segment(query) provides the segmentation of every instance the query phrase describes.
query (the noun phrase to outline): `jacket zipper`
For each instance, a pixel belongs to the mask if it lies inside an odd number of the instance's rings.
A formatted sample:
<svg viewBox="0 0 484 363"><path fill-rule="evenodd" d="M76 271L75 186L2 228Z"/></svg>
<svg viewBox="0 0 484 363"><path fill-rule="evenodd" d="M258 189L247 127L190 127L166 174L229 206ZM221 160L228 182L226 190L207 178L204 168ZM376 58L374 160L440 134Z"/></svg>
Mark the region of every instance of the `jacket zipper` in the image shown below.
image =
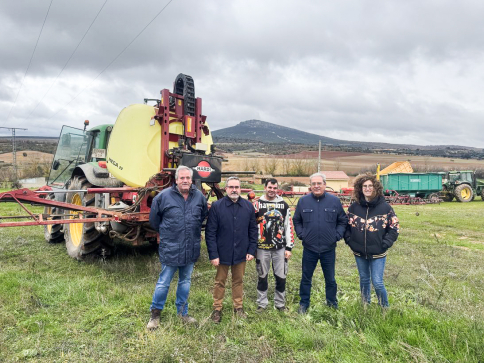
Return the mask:
<svg viewBox="0 0 484 363"><path fill-rule="evenodd" d="M364 241L365 251L365 255L367 255L367 231L368 221L368 217L369 207L367 207L365 223L365 228Z"/></svg>

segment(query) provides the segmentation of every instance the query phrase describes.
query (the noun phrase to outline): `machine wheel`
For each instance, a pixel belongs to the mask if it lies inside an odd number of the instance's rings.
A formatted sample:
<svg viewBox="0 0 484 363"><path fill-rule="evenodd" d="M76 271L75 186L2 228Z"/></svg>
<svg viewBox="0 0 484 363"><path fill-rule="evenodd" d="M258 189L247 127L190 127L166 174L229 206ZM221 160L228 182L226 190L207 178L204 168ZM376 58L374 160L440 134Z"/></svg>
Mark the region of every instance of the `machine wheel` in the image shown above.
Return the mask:
<svg viewBox="0 0 484 363"><path fill-rule="evenodd" d="M428 198L428 199L432 200L433 199L440 199L439 194L437 193L433 193L429 195Z"/></svg>
<svg viewBox="0 0 484 363"><path fill-rule="evenodd" d="M472 200L473 198L473 191L471 187L469 185L465 184L460 184L462 185L457 186L454 191L456 199L460 202L468 202Z"/></svg>
<svg viewBox="0 0 484 363"><path fill-rule="evenodd" d="M484 187L481 192L481 198L483 202L484 200Z"/></svg>
<svg viewBox="0 0 484 363"><path fill-rule="evenodd" d="M78 260L82 260L86 255L95 254L109 254L110 250L106 240L106 236L96 230L94 222L89 223L82 223L66 224L64 230L64 236L66 243L67 252L69 256ZM92 187L85 177L81 176L74 176L68 189L66 201L68 203L86 206L93 206L95 201L93 194L74 192L69 192L69 190L82 190ZM72 220L80 212L74 211L69 211Z"/></svg>
<svg viewBox="0 0 484 363"><path fill-rule="evenodd" d="M449 192L445 194L442 198L443 201L446 202L452 202L453 198L454 200L454 195L451 193Z"/></svg>
<svg viewBox="0 0 484 363"><path fill-rule="evenodd" d="M44 236L47 242L52 243L60 243L64 242L64 233L62 224L55 224L53 225L44 225ZM44 214L57 214L62 213L62 210L52 206L45 206L44 209ZM45 198L49 200L55 200L55 194L51 194ZM50 220L59 220L63 217L58 216L50 218Z"/></svg>

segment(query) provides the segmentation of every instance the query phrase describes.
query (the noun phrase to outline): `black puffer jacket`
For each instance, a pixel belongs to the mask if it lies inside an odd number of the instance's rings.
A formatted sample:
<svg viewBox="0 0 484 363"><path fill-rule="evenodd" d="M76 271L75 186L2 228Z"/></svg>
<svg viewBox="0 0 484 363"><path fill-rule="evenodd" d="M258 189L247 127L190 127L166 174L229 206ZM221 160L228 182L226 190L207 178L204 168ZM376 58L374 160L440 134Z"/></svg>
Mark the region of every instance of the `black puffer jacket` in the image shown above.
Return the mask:
<svg viewBox="0 0 484 363"><path fill-rule="evenodd" d="M353 203L348 210L348 225L345 234L345 241L350 247L355 255L369 259L376 258L381 258L386 256L388 248L390 248L397 239L399 231L399 222L397 217L391 206L385 200L383 196L379 196L368 202L363 198L358 202Z"/></svg>

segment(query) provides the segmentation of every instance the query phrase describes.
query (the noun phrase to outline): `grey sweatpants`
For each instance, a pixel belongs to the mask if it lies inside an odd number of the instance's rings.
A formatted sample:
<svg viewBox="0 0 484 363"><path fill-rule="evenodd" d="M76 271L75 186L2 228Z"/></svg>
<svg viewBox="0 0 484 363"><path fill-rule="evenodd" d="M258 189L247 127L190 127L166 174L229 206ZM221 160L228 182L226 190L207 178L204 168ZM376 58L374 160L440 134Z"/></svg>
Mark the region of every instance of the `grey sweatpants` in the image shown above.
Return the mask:
<svg viewBox="0 0 484 363"><path fill-rule="evenodd" d="M285 289L287 273L287 261L285 258L285 249L282 248L278 250L269 250L257 249L256 260L256 267L258 275L258 283L257 288L258 294L257 303L259 307L266 308L268 305L268 299L267 295L268 291L268 274L270 269L271 261L274 275L276 280L276 283L274 299L274 304L276 308L285 307Z"/></svg>

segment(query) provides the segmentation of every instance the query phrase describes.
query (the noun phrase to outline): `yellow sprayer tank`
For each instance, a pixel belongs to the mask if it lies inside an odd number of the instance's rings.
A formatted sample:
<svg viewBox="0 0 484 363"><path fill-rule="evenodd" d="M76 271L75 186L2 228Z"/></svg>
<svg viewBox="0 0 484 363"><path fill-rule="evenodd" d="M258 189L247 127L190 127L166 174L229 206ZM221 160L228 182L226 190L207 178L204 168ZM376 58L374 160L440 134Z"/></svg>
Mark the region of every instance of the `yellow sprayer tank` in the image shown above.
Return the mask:
<svg viewBox="0 0 484 363"><path fill-rule="evenodd" d="M136 187L143 187L150 177L160 172L160 157L162 148L161 141L161 125L154 118L156 110L153 106L142 104L135 104L124 108L120 113L113 128L110 138L107 151L107 169L114 177L124 182L127 186ZM174 134L183 135L183 125L179 122L174 122L169 124L169 133ZM207 136L202 133L201 143L207 145L208 154L212 140L211 133ZM179 145L175 142L169 142L169 146L163 146L163 150L171 149Z"/></svg>

